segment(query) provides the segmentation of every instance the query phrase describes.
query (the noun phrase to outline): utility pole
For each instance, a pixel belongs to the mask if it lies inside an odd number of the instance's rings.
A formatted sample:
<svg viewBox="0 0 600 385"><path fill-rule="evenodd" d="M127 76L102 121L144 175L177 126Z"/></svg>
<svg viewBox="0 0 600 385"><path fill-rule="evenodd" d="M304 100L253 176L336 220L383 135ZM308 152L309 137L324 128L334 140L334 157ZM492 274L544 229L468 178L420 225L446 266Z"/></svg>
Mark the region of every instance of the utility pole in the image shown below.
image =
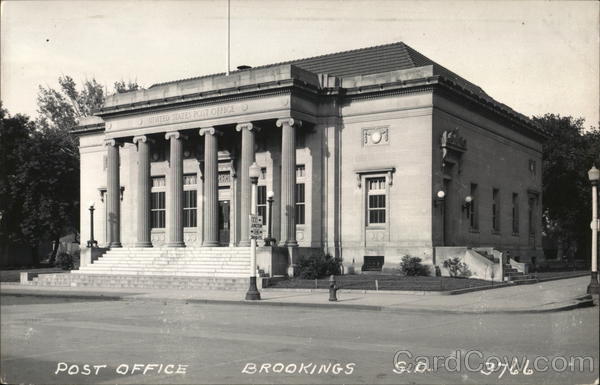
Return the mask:
<svg viewBox="0 0 600 385"><path fill-rule="evenodd" d="M230 74L230 4L231 0L227 0L227 49L226 56L227 54L226 61L226 75L229 76Z"/></svg>

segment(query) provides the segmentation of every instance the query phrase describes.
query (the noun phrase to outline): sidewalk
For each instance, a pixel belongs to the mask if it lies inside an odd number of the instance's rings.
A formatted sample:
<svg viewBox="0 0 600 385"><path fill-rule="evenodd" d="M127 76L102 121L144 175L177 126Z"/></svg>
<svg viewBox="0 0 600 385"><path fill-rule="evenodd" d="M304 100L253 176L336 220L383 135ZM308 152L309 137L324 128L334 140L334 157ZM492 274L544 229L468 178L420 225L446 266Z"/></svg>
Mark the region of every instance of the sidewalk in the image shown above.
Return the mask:
<svg viewBox="0 0 600 385"><path fill-rule="evenodd" d="M421 292L416 294L376 293L359 293L342 290L338 291L338 302L328 302L328 292L311 292L281 289L261 289L262 301L244 301L245 291L216 291L161 289L130 289L70 287L40 287L6 283L0 285L0 295L26 295L94 299L137 301L150 301L190 303L237 304L261 306L293 306L401 312L411 311L453 313L536 313L568 310L580 307L593 306L593 300L583 299L590 277L579 277L528 285L521 285L455 295L426 295Z"/></svg>

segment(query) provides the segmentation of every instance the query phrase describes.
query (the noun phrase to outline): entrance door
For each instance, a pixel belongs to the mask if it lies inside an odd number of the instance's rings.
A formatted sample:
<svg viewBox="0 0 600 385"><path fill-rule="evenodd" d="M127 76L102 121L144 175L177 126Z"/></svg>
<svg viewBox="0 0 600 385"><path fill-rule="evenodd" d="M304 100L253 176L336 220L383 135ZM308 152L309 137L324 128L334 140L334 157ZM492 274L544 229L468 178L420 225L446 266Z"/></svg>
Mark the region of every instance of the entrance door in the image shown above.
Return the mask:
<svg viewBox="0 0 600 385"><path fill-rule="evenodd" d="M230 237L230 200L223 200L219 202L219 245L229 245Z"/></svg>

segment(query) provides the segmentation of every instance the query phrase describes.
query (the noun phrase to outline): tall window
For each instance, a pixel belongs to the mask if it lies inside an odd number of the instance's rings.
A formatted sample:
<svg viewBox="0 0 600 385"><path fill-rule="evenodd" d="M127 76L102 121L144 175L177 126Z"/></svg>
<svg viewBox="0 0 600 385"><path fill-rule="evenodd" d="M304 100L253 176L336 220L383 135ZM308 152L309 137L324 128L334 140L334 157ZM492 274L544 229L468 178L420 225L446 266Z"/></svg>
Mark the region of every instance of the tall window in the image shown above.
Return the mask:
<svg viewBox="0 0 600 385"><path fill-rule="evenodd" d="M535 210L534 212L535 206L535 198L531 197L529 197L528 202L528 227L529 235L531 236L535 236Z"/></svg>
<svg viewBox="0 0 600 385"><path fill-rule="evenodd" d="M302 178L304 177L306 172L305 165L296 165L296 178Z"/></svg>
<svg viewBox="0 0 600 385"><path fill-rule="evenodd" d="M158 177L152 177L151 205L151 228L165 228L165 216L166 212L165 199L165 176L160 176Z"/></svg>
<svg viewBox="0 0 600 385"><path fill-rule="evenodd" d="M478 187L476 183L471 183L470 196L473 198L469 206L469 210L470 226L471 230L478 230L478 212L477 208L478 204L478 198L477 194Z"/></svg>
<svg viewBox="0 0 600 385"><path fill-rule="evenodd" d="M295 190L295 221L297 225L301 225L305 224L305 183L297 183Z"/></svg>
<svg viewBox="0 0 600 385"><path fill-rule="evenodd" d="M500 231L500 210L499 189L494 188L492 192L492 227L493 231L498 232Z"/></svg>
<svg viewBox="0 0 600 385"><path fill-rule="evenodd" d="M514 234L518 234L519 232L519 196L517 193L513 193L512 198L512 233Z"/></svg>
<svg viewBox="0 0 600 385"><path fill-rule="evenodd" d="M382 224L386 223L386 186L385 177L380 177L376 178L371 178L367 179L367 220L368 220L367 224Z"/></svg>
<svg viewBox="0 0 600 385"><path fill-rule="evenodd" d="M184 188L183 216L184 222L184 227L197 227L197 189L196 191L197 176L194 174L188 174L184 176L183 180Z"/></svg>
<svg viewBox="0 0 600 385"><path fill-rule="evenodd" d="M263 185L259 186L257 186L257 214L262 217L263 223L265 226L266 224L266 220L267 198L267 187Z"/></svg>

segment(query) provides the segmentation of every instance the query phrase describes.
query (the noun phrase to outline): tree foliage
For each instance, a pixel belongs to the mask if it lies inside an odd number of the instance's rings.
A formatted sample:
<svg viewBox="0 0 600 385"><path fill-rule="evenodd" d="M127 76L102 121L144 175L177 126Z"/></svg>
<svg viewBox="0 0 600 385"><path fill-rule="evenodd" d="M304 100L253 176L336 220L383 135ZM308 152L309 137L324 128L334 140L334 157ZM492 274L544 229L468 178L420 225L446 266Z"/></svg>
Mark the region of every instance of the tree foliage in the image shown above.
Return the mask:
<svg viewBox="0 0 600 385"><path fill-rule="evenodd" d="M2 151L2 170L0 184L0 209L3 215L1 231L2 241L27 244L34 248L44 238L55 240L57 246L59 236L72 231L77 231L79 224L79 162L78 139L70 133L81 117L88 116L103 105L105 98L104 88L95 79L83 81L81 90L70 76L61 76L58 80L58 89L40 86L37 99L39 117L33 122L26 116L18 114L11 117L0 105L1 115L0 143ZM125 92L141 88L135 83L115 82L115 92ZM56 247L51 258L56 256Z"/></svg>
<svg viewBox="0 0 600 385"><path fill-rule="evenodd" d="M23 213L21 209L24 203L24 197L16 187L21 185L16 174L16 170L20 167L22 154L26 152L28 147L29 139L35 128L33 122L31 122L27 116L19 114L12 116L0 105L0 212L1 216L0 225L0 241L4 247L10 242L17 242L21 240L20 231L12 231L20 228L20 224L23 218Z"/></svg>
<svg viewBox="0 0 600 385"><path fill-rule="evenodd" d="M591 213L591 188L587 173L594 163L600 167L600 129L592 127L586 130L584 126L584 119L550 114L534 118L550 135L543 148L543 220L545 234L554 240L564 243L566 248L570 245L578 245L578 254L583 257L589 253L589 247L582 247L589 244Z"/></svg>
<svg viewBox="0 0 600 385"><path fill-rule="evenodd" d="M1 114L2 127L0 131L3 159L2 181L0 185L2 220L2 241L8 243L30 245L34 250L43 239L57 240L63 233L77 227L78 197L79 186L78 159L72 146L72 140L59 130L39 129L27 116L19 115L11 116L3 108Z"/></svg>

